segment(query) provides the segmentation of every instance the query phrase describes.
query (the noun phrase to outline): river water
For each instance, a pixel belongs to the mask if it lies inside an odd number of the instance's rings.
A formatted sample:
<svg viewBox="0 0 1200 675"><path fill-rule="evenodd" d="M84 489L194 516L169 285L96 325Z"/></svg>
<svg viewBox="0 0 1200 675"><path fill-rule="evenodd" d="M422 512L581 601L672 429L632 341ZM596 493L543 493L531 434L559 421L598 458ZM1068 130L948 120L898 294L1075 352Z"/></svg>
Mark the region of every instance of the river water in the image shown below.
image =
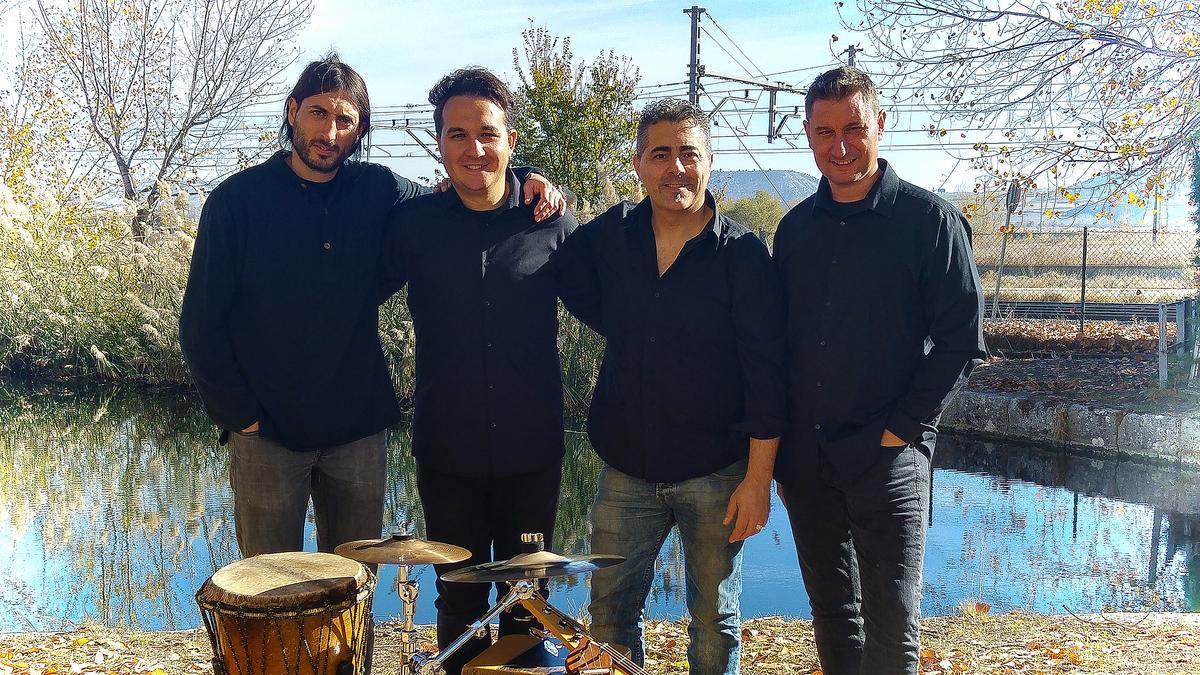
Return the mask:
<svg viewBox="0 0 1200 675"><path fill-rule="evenodd" d="M0 631L65 629L89 619L109 625L154 629L190 628L200 625L193 593L213 571L237 558L225 452L194 397L119 391L32 393L9 389L0 393ZM1075 456L946 436L940 439L935 459L931 521L924 572L923 607L925 615L950 614L967 599L985 600L995 611L1092 612L1108 609L1200 610L1200 475L1175 469ZM743 616L810 616L785 512L776 500L768 526L745 546ZM556 531L557 548L574 553L587 551L587 514L600 464L581 434L570 433ZM390 435L387 519L423 526L406 430L394 429ZM676 618L685 615L682 554L674 535L663 548L648 607L649 617ZM553 584L552 602L573 615L586 608L586 578L559 578ZM401 612L393 586L395 567L383 566L374 606L377 619L392 618ZM415 567L412 574L422 585L416 618L421 624L434 621L433 568ZM316 549L310 521L307 548Z"/></svg>

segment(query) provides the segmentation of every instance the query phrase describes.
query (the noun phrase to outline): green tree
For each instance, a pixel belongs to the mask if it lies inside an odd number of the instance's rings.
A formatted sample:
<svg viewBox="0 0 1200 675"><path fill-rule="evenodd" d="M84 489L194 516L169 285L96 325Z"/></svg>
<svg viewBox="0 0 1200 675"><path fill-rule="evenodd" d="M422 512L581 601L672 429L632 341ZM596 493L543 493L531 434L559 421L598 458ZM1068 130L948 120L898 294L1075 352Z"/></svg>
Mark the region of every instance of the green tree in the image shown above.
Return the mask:
<svg viewBox="0 0 1200 675"><path fill-rule="evenodd" d="M768 192L763 190L757 190L754 196L736 200L722 210L725 215L742 224L753 231L761 237L773 236L784 213L783 205Z"/></svg>
<svg viewBox="0 0 1200 675"><path fill-rule="evenodd" d="M516 163L540 167L579 197L581 210L595 212L623 197L634 197L639 186L632 167L637 121L633 101L640 74L629 58L610 51L599 54L591 63L575 61L569 37L557 37L541 27L523 30L524 62L518 49L513 48L513 63L521 81L516 92L518 144L513 156Z"/></svg>

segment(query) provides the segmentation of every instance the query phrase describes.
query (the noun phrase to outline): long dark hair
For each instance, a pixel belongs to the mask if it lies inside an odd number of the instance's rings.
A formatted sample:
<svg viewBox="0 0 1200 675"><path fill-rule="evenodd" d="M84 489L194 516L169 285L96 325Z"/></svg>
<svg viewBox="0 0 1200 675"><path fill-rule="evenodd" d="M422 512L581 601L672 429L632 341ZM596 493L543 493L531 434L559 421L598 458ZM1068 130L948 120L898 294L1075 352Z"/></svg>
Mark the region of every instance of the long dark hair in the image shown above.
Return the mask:
<svg viewBox="0 0 1200 675"><path fill-rule="evenodd" d="M285 101L283 121L279 133L279 143L285 149L291 149L293 128L288 119L287 110L288 101L295 100L298 107L308 97L335 91L342 91L354 105L358 112L360 133L350 156L355 158L359 156L363 142L370 129L371 108L367 88L363 78L350 66L341 62L337 52L331 52L320 60L311 62L307 65Z"/></svg>

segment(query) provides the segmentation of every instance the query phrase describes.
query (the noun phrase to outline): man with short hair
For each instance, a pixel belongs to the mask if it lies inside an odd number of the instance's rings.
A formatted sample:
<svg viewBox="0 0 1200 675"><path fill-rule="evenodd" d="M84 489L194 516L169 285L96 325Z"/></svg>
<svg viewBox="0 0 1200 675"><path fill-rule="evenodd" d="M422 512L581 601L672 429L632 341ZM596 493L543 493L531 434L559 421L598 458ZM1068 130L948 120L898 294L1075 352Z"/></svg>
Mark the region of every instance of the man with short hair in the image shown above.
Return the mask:
<svg viewBox="0 0 1200 675"><path fill-rule="evenodd" d="M935 195L900 179L893 167L877 155L886 117L869 76L844 66L819 75L807 91L804 128L822 178L816 193L792 209L781 221L774 243L774 256L783 279L787 309L788 374L790 427L783 439L776 474L788 509L804 580L811 602L815 634L822 670L828 674L917 672L921 583L931 464L939 417L945 405L986 354L981 327L982 294L970 247L970 228L958 210Z"/></svg>
<svg viewBox="0 0 1200 675"><path fill-rule="evenodd" d="M708 185L712 159L707 114L686 101L666 100L648 105L640 117L634 166L648 196L640 204L620 203L580 230L600 288L598 326L608 340L591 407L587 431L595 450L604 461L591 514L591 551L626 556L624 564L593 573L590 610L595 640L629 646L636 661L643 663L642 618L657 555L671 528L678 526L685 557L690 673L708 675L739 672L742 541L763 529L769 514L772 471L779 436L784 429L783 322L779 288L766 247L748 229L720 214Z"/></svg>
<svg viewBox="0 0 1200 675"><path fill-rule="evenodd" d="M557 297L578 312L577 300L589 279L587 266L563 260L564 242L578 225L571 213L536 223L532 209L518 203L519 182L508 164L518 136L511 122L512 97L505 83L484 68L465 68L444 77L430 91L439 150L452 188L445 193L426 195L404 202L395 213L396 223L383 249L386 294L405 285L416 338L416 389L412 446L428 538L465 547L473 556L458 564L437 566L438 575L469 565L513 557L521 552L521 533L543 532L547 548L551 547L564 452L563 399L557 340ZM491 585L439 581L437 629L439 648L444 648L487 612ZM470 641L442 665L453 675L491 643L490 635ZM528 631L508 612L501 619L501 635Z"/></svg>
<svg viewBox="0 0 1200 675"><path fill-rule="evenodd" d="M288 97L280 137L284 149L263 163L232 175L209 194L201 216L180 321L180 343L196 386L229 451L237 540L243 556L303 549L304 520L310 496L314 505L318 548L326 552L347 541L380 536L386 479L386 428L401 419L378 334L379 252L392 207L427 190L379 165L354 161L370 128L370 101L362 76L333 54L307 65Z"/></svg>

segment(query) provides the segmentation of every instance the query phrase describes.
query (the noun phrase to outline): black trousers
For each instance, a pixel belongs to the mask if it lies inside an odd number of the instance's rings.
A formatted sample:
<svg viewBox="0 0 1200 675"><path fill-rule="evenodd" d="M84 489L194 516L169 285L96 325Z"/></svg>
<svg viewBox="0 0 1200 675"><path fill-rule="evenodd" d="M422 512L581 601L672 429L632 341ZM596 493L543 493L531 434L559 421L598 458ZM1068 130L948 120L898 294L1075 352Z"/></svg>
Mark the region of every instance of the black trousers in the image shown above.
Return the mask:
<svg viewBox="0 0 1200 675"><path fill-rule="evenodd" d="M453 544L468 549L473 555L464 562L435 566L438 575L463 567L495 560L509 559L524 551L519 537L525 532L542 532L547 550L551 548L561 480L561 461L535 472L500 478L466 478L438 472L418 463L417 484L425 515L426 535L429 540ZM439 648L445 648L491 608L491 583L447 583L438 579L437 584L437 632ZM491 637L472 639L443 664L448 675L458 675L464 665L491 645ZM503 614L500 621L500 635L527 633L533 619L519 605L514 611ZM496 584L498 597L507 592L507 584ZM548 593L543 584L542 594Z"/></svg>
<svg viewBox="0 0 1200 675"><path fill-rule="evenodd" d="M818 471L783 483L784 494L796 545L803 578L811 602L815 639L822 670L829 675L870 675L915 674L919 672L919 624L923 558L929 502L930 462L926 453L911 446L904 448L879 448L877 461L862 475L852 480L840 479L822 457Z"/></svg>

